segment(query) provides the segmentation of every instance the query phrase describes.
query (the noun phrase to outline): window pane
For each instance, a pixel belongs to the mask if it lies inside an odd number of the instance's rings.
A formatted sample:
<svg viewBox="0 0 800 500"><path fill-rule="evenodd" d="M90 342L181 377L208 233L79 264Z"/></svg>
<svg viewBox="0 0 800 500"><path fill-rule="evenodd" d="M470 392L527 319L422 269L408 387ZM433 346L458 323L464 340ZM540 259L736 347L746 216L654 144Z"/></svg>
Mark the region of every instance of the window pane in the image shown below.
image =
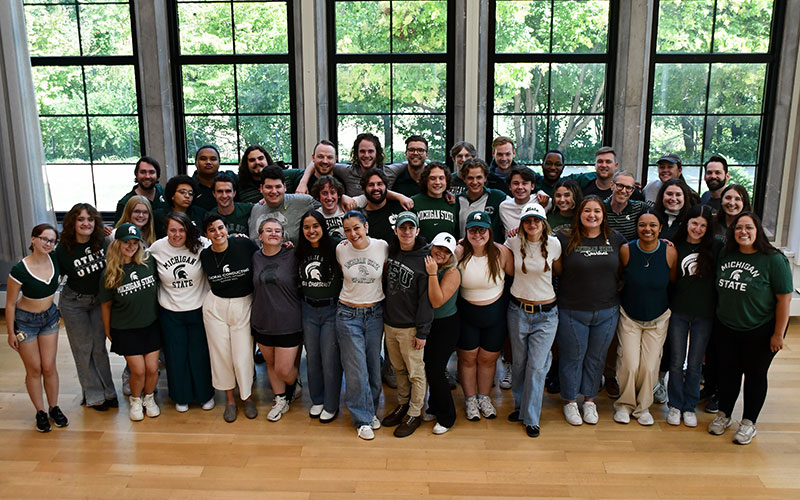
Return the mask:
<svg viewBox="0 0 800 500"><path fill-rule="evenodd" d="M141 152L138 122L137 117L90 117L90 125L93 161L98 162L135 162Z"/></svg>
<svg viewBox="0 0 800 500"><path fill-rule="evenodd" d="M764 89L766 69L766 64L712 64L709 96L709 113L761 113L763 105Z"/></svg>
<svg viewBox="0 0 800 500"><path fill-rule="evenodd" d="M737 167L731 166L729 169L730 179L729 183L739 184L745 187L747 190L752 204L754 196L754 184L756 168L754 167Z"/></svg>
<svg viewBox="0 0 800 500"><path fill-rule="evenodd" d="M236 120L234 116L185 116L187 163L193 163L195 154L200 146L207 144L213 144L219 149L221 163L238 163Z"/></svg>
<svg viewBox="0 0 800 500"><path fill-rule="evenodd" d="M134 66L125 66L89 66L85 67L87 91L89 114L137 114L136 92Z"/></svg>
<svg viewBox="0 0 800 500"><path fill-rule="evenodd" d="M183 81L184 113L231 113L235 112L233 72L233 65L186 65L182 66Z"/></svg>
<svg viewBox="0 0 800 500"><path fill-rule="evenodd" d="M496 29L495 52L500 53L546 53L550 51L550 30L551 14L549 1L536 0L538 1L497 1L496 6Z"/></svg>
<svg viewBox="0 0 800 500"><path fill-rule="evenodd" d="M273 65L237 65L238 99L240 113L290 113L289 95L289 69L288 65L271 64Z"/></svg>
<svg viewBox="0 0 800 500"><path fill-rule="evenodd" d="M390 15L391 7L389 1L375 2L354 1L356 2L336 2L335 8L336 36L336 43L337 53L390 53Z"/></svg>
<svg viewBox="0 0 800 500"><path fill-rule="evenodd" d="M665 53L671 52L704 53L710 52L710 44L713 16L713 8L714 0L661 0L659 6L658 30L657 43L656 47L658 52Z"/></svg>
<svg viewBox="0 0 800 500"><path fill-rule="evenodd" d="M660 157L667 152L677 153L685 164L701 164L700 153L702 141L703 117L691 116L652 116L649 163L655 164Z"/></svg>
<svg viewBox="0 0 800 500"><path fill-rule="evenodd" d="M398 112L415 112L424 113L439 112L444 113L446 101L446 64L394 64L393 69L393 111Z"/></svg>
<svg viewBox="0 0 800 500"><path fill-rule="evenodd" d="M603 115L579 115L562 116L557 115L550 118L550 128L549 149L556 149L562 151L570 163L576 163L593 164L595 160L595 151L602 146L603 130Z"/></svg>
<svg viewBox="0 0 800 500"><path fill-rule="evenodd" d="M237 54L253 54L260 53L265 54L288 53L287 11L285 3L235 3L233 7L235 24L235 50Z"/></svg>
<svg viewBox="0 0 800 500"><path fill-rule="evenodd" d="M113 5L107 4L94 6L84 5L79 5L81 41L83 55L129 55L133 54L132 45L130 11L128 5Z"/></svg>
<svg viewBox="0 0 800 500"><path fill-rule="evenodd" d="M554 3L553 36L553 42L552 53L602 53L607 51L607 39L609 12L609 6L608 1L589 0L579 1L558 1Z"/></svg>
<svg viewBox="0 0 800 500"><path fill-rule="evenodd" d="M90 164L57 164L48 162L45 166L47 180L51 189L51 194L54 210L66 212L77 202L87 202L95 205L92 173ZM128 170L128 186L119 191L114 191L115 195L129 191L132 169ZM108 210L115 211L116 201ZM60 186L69 186L69 189L59 189ZM104 208L96 207L102 210Z"/></svg>
<svg viewBox="0 0 800 500"><path fill-rule="evenodd" d="M268 151L275 161L283 161L290 164L292 160L290 115L280 115L276 116L240 116L240 125L242 152L247 145L260 144Z"/></svg>
<svg viewBox="0 0 800 500"><path fill-rule="evenodd" d="M441 160L446 159L445 148L445 142L446 132L444 115L395 115L393 122L393 152L391 161L400 162L406 161L405 154L405 139L412 135L420 135L428 140L429 158Z"/></svg>
<svg viewBox="0 0 800 500"><path fill-rule="evenodd" d="M97 200L97 208L102 211L107 211L112 212L116 210L116 204L121 194L130 191L132 184L133 173L135 162L124 164L95 164L93 168L95 185L99 187L96 192Z"/></svg>
<svg viewBox="0 0 800 500"><path fill-rule="evenodd" d="M705 109L706 90L708 75L708 64L656 64L655 68L652 113L703 113Z"/></svg>
<svg viewBox="0 0 800 500"><path fill-rule="evenodd" d="M233 52L230 4L223 3L195 4L182 4L177 5L178 10L180 45L181 54L229 54Z"/></svg>
<svg viewBox="0 0 800 500"><path fill-rule="evenodd" d="M494 112L499 113L547 113L548 97L548 78L549 65L545 63L508 63L495 65L494 102Z"/></svg>
<svg viewBox="0 0 800 500"><path fill-rule="evenodd" d="M338 137L340 161L344 161L348 162L352 161L351 155L353 143L358 134L368 132L374 134L381 140L381 144L385 146L389 145L389 140L391 129L391 117L388 115L377 115L339 116L338 121Z"/></svg>
<svg viewBox="0 0 800 500"><path fill-rule="evenodd" d="M551 104L550 111L557 113L593 113L602 112L605 88L605 64L596 64L582 63L580 64L553 64L551 68Z"/></svg>
<svg viewBox="0 0 800 500"><path fill-rule="evenodd" d="M32 67L32 76L37 97L39 114L83 114L85 110L81 70L79 66L44 66L40 67Z"/></svg>
<svg viewBox="0 0 800 500"><path fill-rule="evenodd" d="M718 0L714 39L714 52L745 53L768 53L773 7L773 0L749 0L745 2L741 0Z"/></svg>
<svg viewBox="0 0 800 500"><path fill-rule="evenodd" d="M761 126L761 116L708 116L706 127L706 150L711 154L719 154L723 156L732 164L756 164L759 146L759 134Z"/></svg>
<svg viewBox="0 0 800 500"><path fill-rule="evenodd" d="M86 121L84 117L40 117L40 123L46 159L48 163L59 163L90 162Z"/></svg>
<svg viewBox="0 0 800 500"><path fill-rule="evenodd" d="M440 1L394 1L392 5L392 53L444 52L446 48L447 24L447 9L446 2Z"/></svg>
<svg viewBox="0 0 800 500"><path fill-rule="evenodd" d="M390 82L390 64L338 64L336 72L338 100L337 113L381 113L390 112L390 99L391 95Z"/></svg>
<svg viewBox="0 0 800 500"><path fill-rule="evenodd" d="M516 162L530 164L536 164L540 163L547 149L547 120L546 116L504 115L495 115L494 120L494 137L501 135L510 137L515 140Z"/></svg>
<svg viewBox="0 0 800 500"><path fill-rule="evenodd" d="M30 56L76 56L80 55L76 6L67 5L27 5L25 9L25 14Z"/></svg>

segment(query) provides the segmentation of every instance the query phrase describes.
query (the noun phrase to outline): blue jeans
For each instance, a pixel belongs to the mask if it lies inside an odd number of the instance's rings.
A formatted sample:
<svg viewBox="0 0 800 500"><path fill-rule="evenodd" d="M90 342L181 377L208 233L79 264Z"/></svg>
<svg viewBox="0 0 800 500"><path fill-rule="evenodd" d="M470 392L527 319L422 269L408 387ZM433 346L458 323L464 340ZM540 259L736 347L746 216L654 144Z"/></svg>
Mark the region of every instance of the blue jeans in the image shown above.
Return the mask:
<svg viewBox="0 0 800 500"><path fill-rule="evenodd" d="M339 345L336 334L336 303L319 307L311 306L304 299L301 303L304 340L307 353L307 370L310 398L313 405L322 404L326 412L337 413L339 406L343 372L341 362Z"/></svg>
<svg viewBox="0 0 800 500"><path fill-rule="evenodd" d="M512 391L515 409L519 411L522 420L526 426L539 425L545 378L551 361L550 350L553 343L558 325L558 307L546 312L527 313L520 306L512 302L508 306L507 323L513 358L512 371Z"/></svg>
<svg viewBox="0 0 800 500"><path fill-rule="evenodd" d="M561 398L567 401L576 401L578 393L593 399L597 394L601 380L606 355L617 326L619 314L619 305L610 308L593 311L585 311L559 308L559 322L557 332L557 338L559 353L559 374L561 386Z"/></svg>
<svg viewBox="0 0 800 500"><path fill-rule="evenodd" d="M368 307L353 307L339 303L336 314L336 332L340 347L342 364L344 370L346 387L346 403L355 427L370 425L376 414L381 392L380 357L383 329L383 307L381 303Z"/></svg>
<svg viewBox="0 0 800 500"><path fill-rule="evenodd" d="M673 313L670 319L667 341L670 345L671 353L669 368L668 390L669 406L684 411L694 412L699 399L699 392L702 375L702 364L706 348L710 338L713 326L713 317L693 317L678 313ZM683 367L686 358L686 372L684 377ZM687 340L688 342L688 358L687 355Z"/></svg>

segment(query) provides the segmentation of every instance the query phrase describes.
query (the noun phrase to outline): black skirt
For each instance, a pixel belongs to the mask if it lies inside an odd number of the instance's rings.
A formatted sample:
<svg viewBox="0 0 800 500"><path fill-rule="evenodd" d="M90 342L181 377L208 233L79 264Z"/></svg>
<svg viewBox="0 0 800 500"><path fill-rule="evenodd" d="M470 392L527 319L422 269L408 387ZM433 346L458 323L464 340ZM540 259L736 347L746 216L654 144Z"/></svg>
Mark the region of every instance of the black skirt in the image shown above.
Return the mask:
<svg viewBox="0 0 800 500"><path fill-rule="evenodd" d="M117 354L124 356L144 355L160 349L161 343L161 330L159 322L155 322L143 328L125 329L111 329L111 341L112 339L111 351Z"/></svg>

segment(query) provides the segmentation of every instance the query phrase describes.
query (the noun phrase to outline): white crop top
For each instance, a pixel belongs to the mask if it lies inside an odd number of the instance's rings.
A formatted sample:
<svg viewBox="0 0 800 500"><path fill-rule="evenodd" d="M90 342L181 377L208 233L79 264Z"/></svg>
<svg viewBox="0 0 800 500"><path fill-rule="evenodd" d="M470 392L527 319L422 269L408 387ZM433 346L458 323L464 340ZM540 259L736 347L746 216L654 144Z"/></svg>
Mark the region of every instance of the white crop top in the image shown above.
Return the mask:
<svg viewBox="0 0 800 500"><path fill-rule="evenodd" d="M501 266L500 273L500 278L495 281L491 278L488 265L488 256L475 257L474 255L469 258L465 265L459 265L462 275L462 280L460 290L461 296L466 300L472 302L478 302L490 300L495 298L503 293L505 273Z"/></svg>
<svg viewBox="0 0 800 500"><path fill-rule="evenodd" d="M525 255L524 261L527 272L523 273L522 268L521 241L519 237L512 237L507 240L505 244L511 251L514 257L514 280L511 287L511 295L519 299L530 301L543 301L556 298L552 284L552 268L544 273L544 266L545 260L542 256L541 249L541 242L526 242ZM561 254L561 245L558 239L552 236L548 236L547 245L547 263L551 268L553 263Z"/></svg>

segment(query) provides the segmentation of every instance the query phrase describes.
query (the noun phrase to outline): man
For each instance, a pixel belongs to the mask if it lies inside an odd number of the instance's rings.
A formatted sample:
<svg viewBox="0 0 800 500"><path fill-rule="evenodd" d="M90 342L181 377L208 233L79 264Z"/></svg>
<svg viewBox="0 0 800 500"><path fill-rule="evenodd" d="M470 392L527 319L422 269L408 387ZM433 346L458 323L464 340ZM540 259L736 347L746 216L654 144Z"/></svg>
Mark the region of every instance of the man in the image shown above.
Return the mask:
<svg viewBox="0 0 800 500"><path fill-rule="evenodd" d="M356 138L351 153L351 165L336 163L332 173L343 182L347 196L356 197L362 193L361 180L365 172L375 167L383 168L385 159L384 152L378 137L370 133L361 133ZM307 171L299 182L295 191L297 193L309 193L308 182L313 172L311 163L306 167Z"/></svg>
<svg viewBox="0 0 800 500"><path fill-rule="evenodd" d="M394 234L394 227L397 215L404 210L399 201L387 199L387 176L382 170L372 169L362 177L361 184L367 202L365 208L369 230L369 236L389 242Z"/></svg>
<svg viewBox="0 0 800 500"><path fill-rule="evenodd" d="M451 177L451 181L449 190L452 195L456 196L462 193L466 190L466 185L460 174L461 167L466 160L477 157L477 150L471 143L464 141L459 141L453 145L449 152L450 157L453 165L453 173Z"/></svg>
<svg viewBox="0 0 800 500"><path fill-rule="evenodd" d="M609 227L620 232L627 241L631 241L637 238L637 218L646 209L652 206L649 202L630 199L635 190L635 181L632 174L623 170L615 172L612 183L613 193L610 198L604 200Z"/></svg>
<svg viewBox="0 0 800 500"><path fill-rule="evenodd" d="M508 233L513 229L519 227L522 208L531 200L531 195L535 179L534 173L531 169L524 166L513 167L510 173L506 178L512 198L506 198L499 206L500 217L504 228L504 237L508 238Z"/></svg>
<svg viewBox="0 0 800 500"><path fill-rule="evenodd" d="M241 158L239 164L238 185L236 191L237 201L241 202L258 203L262 198L259 188L260 182L260 173L262 169L268 165L275 163L265 148L259 145L251 145L246 148Z"/></svg>
<svg viewBox="0 0 800 500"><path fill-rule="evenodd" d="M705 171L704 180L709 190L701 196L701 204L709 205L717 211L721 210L721 194L730 178L727 161L724 157L717 155L712 155L704 166Z"/></svg>
<svg viewBox="0 0 800 500"><path fill-rule="evenodd" d="M562 176L565 165L565 161L563 153L558 150L551 150L546 152L542 165L543 176L537 176L537 181L535 186L536 190L543 192L553 199L556 184L562 179L568 179L575 180L582 189L586 188L590 184L596 179L597 174L593 172L578 173Z"/></svg>
<svg viewBox="0 0 800 500"><path fill-rule="evenodd" d="M493 159L489 166L488 187L492 189L496 189L501 191L508 195L510 194L506 180L507 175L510 174L512 168L518 165L514 161L515 155L515 151L513 142L511 138L504 136L499 136L492 141L492 153Z"/></svg>
<svg viewBox="0 0 800 500"><path fill-rule="evenodd" d="M225 174L219 174L212 185L213 195L218 205L210 211L210 214L217 214L221 216L227 228L229 235L238 234L248 235L248 224L250 215L253 207L253 203L239 202L234 202L236 191L234 182L232 178Z"/></svg>
<svg viewBox="0 0 800 500"><path fill-rule="evenodd" d="M269 215L273 216L282 222L285 231L284 238L297 246L302 215L307 211L315 208L316 203L312 197L306 194L286 194L281 167L274 165L270 165L261 170L261 192L266 204L254 206L249 218L249 235L252 241L258 241L258 228L262 221Z"/></svg>
<svg viewBox="0 0 800 500"><path fill-rule="evenodd" d="M467 190L456 198L459 208L459 234L466 234L465 224L469 214L475 211L485 211L491 218L495 241L503 243L505 234L499 212L499 205L508 198L504 192L486 187L486 180L489 174L489 169L484 161L476 158L465 161L462 166L461 173L467 186Z"/></svg>
<svg viewBox="0 0 800 500"><path fill-rule="evenodd" d="M158 211L166 210L169 206L164 194L164 188L157 182L161 172L160 166L157 160L148 156L143 156L137 162L134 169L135 181L136 183L132 190L120 199L117 204L115 216L115 225L121 218L125 205L130 198L135 195L141 195L146 197L150 201L153 212Z"/></svg>
<svg viewBox="0 0 800 500"><path fill-rule="evenodd" d="M213 195L212 186L219 172L220 162L220 155L216 146L210 145L203 145L197 151L195 157L195 162L196 170L192 176L197 182L198 186L194 196L193 204L207 211L209 211L217 205ZM233 171L227 170L223 172L233 179L234 183L238 183L238 176Z"/></svg>
<svg viewBox="0 0 800 500"><path fill-rule="evenodd" d="M321 177L327 175L333 175L334 167L337 161L337 152L334 144L330 140L323 139L316 144L312 152L312 156L311 169L289 169L284 170L284 177L287 188L287 192L291 193L295 192L300 185L300 182L304 180L304 186L308 193L310 193L316 181Z"/></svg>
<svg viewBox="0 0 800 500"><path fill-rule="evenodd" d="M405 156L407 161L403 163L389 165L384 168L389 181L389 185L394 191L409 197L416 195L420 192L419 185L419 178L428 156L428 142L424 137L417 135L412 135L405 140L406 146Z"/></svg>
<svg viewBox="0 0 800 500"><path fill-rule="evenodd" d="M613 193L613 178L619 166L616 156L615 150L609 146L605 146L598 149L596 153L595 165L596 177L594 182L589 182L583 190L584 196L592 195L596 195L602 200L607 200ZM645 196L636 188L629 198L633 200L643 201Z"/></svg>
<svg viewBox="0 0 800 500"><path fill-rule="evenodd" d="M682 178L682 163L680 157L674 153L667 153L660 158L657 162L658 174L658 178L650 182L644 187L643 192L646 200L652 203L656 203L657 196L662 184L668 180L674 178Z"/></svg>

